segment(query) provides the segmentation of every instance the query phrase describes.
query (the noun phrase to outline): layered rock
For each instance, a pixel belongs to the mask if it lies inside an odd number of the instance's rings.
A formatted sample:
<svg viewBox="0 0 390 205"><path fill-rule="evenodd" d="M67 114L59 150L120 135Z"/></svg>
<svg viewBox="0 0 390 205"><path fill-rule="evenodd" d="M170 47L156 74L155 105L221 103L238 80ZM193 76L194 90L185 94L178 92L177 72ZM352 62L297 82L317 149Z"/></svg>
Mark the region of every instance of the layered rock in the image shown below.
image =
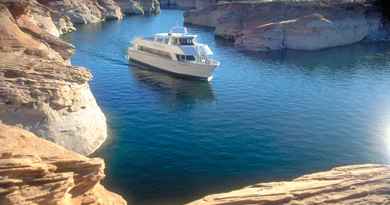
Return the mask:
<svg viewBox="0 0 390 205"><path fill-rule="evenodd" d="M71 21L75 24L81 24L96 23L102 21L106 19L122 19L122 14L117 4L112 0L66 0L60 1L42 0L38 0L41 4L45 5L55 11L60 13L60 15L69 17Z"/></svg>
<svg viewBox="0 0 390 205"><path fill-rule="evenodd" d="M384 165L366 164L368 165L358 165L339 167L333 169L329 171L316 173L302 176L291 181L261 183L241 189L226 193L211 195L197 201L187 204L190 205L261 205L267 205L282 204L286 205L309 204L320 204L324 205L331 204L345 205L382 204L390 204L390 166Z"/></svg>
<svg viewBox="0 0 390 205"><path fill-rule="evenodd" d="M104 161L98 158L88 158L67 150L55 144L40 138L29 132L21 129L0 124L0 166L0 204L15 205L44 205L48 204L69 205L93 204L96 205L125 205L126 203L122 197L106 190L99 182L104 178Z"/></svg>
<svg viewBox="0 0 390 205"><path fill-rule="evenodd" d="M142 7L138 1L128 0L116 0L117 3L121 9L124 14L131 15L140 15L144 14L143 8Z"/></svg>
<svg viewBox="0 0 390 205"><path fill-rule="evenodd" d="M22 24L28 26L37 30L44 30L50 34L58 37L60 34L57 28L53 22L51 15L51 10L35 1L31 0L21 0L17 1L11 0L1 0L0 2L7 5L10 9L18 24Z"/></svg>
<svg viewBox="0 0 390 205"><path fill-rule="evenodd" d="M281 0L277 1L249 1L222 3L207 6L202 9L193 10L185 12L185 22L198 25L215 27L215 32L218 36L236 41L236 46L246 49L253 50L273 50L286 48L290 49L309 50L314 50L331 47L344 45L358 42L364 39L381 38L387 35L383 31L383 18L379 10L372 1L368 0L355 1L347 0L341 1L331 0L319 1L321 0L307 1L288 1Z"/></svg>
<svg viewBox="0 0 390 205"><path fill-rule="evenodd" d="M0 120L11 125L19 125L39 135L57 143L67 148L82 154L89 154L93 152L103 143L107 136L106 119L96 102L89 88L88 82L91 78L90 72L83 68L69 65L69 60L74 51L74 47L49 33L43 28L34 24L34 18L30 19L31 13L27 4L19 10L21 4L16 5L8 2L4 5L0 4L0 104Z"/></svg>
<svg viewBox="0 0 390 205"><path fill-rule="evenodd" d="M160 4L158 0L142 0L141 3L142 9L143 7L144 14L151 15L155 14L159 14L160 12Z"/></svg>
<svg viewBox="0 0 390 205"><path fill-rule="evenodd" d="M200 9L207 8L207 7L215 5L217 2L217 0L160 0L161 7L164 8L177 8L186 10L193 9Z"/></svg>
<svg viewBox="0 0 390 205"><path fill-rule="evenodd" d="M120 7L119 6L114 0L98 0L98 2L102 7L102 12L104 17L105 15L105 19L121 19L123 18L123 14Z"/></svg>
<svg viewBox="0 0 390 205"><path fill-rule="evenodd" d="M147 14L145 15L159 14L160 12L160 4L158 0L116 0L116 1L121 8L123 12L124 13L128 15L142 15Z"/></svg>

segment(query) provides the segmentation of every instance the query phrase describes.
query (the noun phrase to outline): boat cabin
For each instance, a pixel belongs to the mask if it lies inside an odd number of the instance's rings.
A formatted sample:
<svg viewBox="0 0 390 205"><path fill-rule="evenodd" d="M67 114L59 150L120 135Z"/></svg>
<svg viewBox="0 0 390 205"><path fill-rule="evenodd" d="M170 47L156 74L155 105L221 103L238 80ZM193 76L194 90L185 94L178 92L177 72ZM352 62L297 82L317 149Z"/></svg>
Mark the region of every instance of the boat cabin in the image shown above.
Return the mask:
<svg viewBox="0 0 390 205"><path fill-rule="evenodd" d="M159 33L152 36L148 38L144 38L145 42L140 41L140 43L136 45L139 50L157 55L164 58L168 58L174 60L182 62L197 63L203 63L203 64L208 62L208 55L212 55L211 51L207 45L198 43L196 41L197 35L188 34L186 29L179 31L180 28L176 28L167 33Z"/></svg>
<svg viewBox="0 0 390 205"><path fill-rule="evenodd" d="M158 33L160 34L155 34L153 40L156 42L162 43L170 45L185 46L191 46L195 45L196 35L192 35L176 33Z"/></svg>

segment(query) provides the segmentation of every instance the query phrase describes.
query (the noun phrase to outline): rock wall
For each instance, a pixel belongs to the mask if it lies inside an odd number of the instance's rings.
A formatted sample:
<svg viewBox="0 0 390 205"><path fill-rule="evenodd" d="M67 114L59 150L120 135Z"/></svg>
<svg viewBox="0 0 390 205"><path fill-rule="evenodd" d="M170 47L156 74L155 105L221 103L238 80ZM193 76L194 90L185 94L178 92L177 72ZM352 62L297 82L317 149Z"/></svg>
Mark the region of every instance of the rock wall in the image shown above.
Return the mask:
<svg viewBox="0 0 390 205"><path fill-rule="evenodd" d="M107 191L99 182L105 177L104 172L105 165L103 160L98 158L88 158L67 150L55 144L40 138L29 132L15 127L11 127L0 123L0 165L0 204L9 205L45 205L49 204L64 205L126 205L126 201L120 196L114 193Z"/></svg>
<svg viewBox="0 0 390 205"><path fill-rule="evenodd" d="M161 7L164 8L177 8L186 10L195 9L200 9L208 7L216 4L217 2L217 0L160 0Z"/></svg>
<svg viewBox="0 0 390 205"><path fill-rule="evenodd" d="M318 204L325 205L336 204L341 205L390 204L390 166L382 165L366 164L368 165L358 165L339 167L333 169L329 171L316 173L302 176L291 181L261 183L230 192L218 194L210 195L188 204L189 205L260 205L271 205L280 204L287 205L310 204Z"/></svg>
<svg viewBox="0 0 390 205"><path fill-rule="evenodd" d="M74 30L73 24L82 24L95 23L110 19L122 19L124 15L138 15L149 14L147 15L158 14L160 11L160 5L158 0L56 0L58 1L50 0L38 0L38 2L49 9L55 18L53 19L58 28L62 28L63 33ZM13 0L4 0L8 2ZM27 1L35 1L33 0L24 0Z"/></svg>
<svg viewBox="0 0 390 205"><path fill-rule="evenodd" d="M279 1L247 1L212 4L201 9L192 10L185 13L185 23L206 26L215 27L215 35L235 41L235 46L249 50L259 50L264 51L282 49L314 50L337 46L345 45L358 42L364 39L383 39L389 34L385 31L384 21L379 9L375 7L374 2L370 0L350 1L352 0L337 1L335 0L293 1L277 0Z"/></svg>
<svg viewBox="0 0 390 205"><path fill-rule="evenodd" d="M141 3L142 9L143 7L144 14L151 15L155 14L159 14L160 12L160 4L158 0L142 0Z"/></svg>
<svg viewBox="0 0 390 205"><path fill-rule="evenodd" d="M51 17L45 13L41 14L38 5L31 6L31 2L36 3L35 1L16 1L0 4L0 116L0 120L8 124L20 126L76 152L87 155L95 151L105 140L107 136L107 127L105 117L95 100L89 88L88 82L92 77L90 72L83 68L70 65L69 60L74 51L74 47L54 36L59 33L50 21ZM41 24L36 19L46 19L45 24Z"/></svg>

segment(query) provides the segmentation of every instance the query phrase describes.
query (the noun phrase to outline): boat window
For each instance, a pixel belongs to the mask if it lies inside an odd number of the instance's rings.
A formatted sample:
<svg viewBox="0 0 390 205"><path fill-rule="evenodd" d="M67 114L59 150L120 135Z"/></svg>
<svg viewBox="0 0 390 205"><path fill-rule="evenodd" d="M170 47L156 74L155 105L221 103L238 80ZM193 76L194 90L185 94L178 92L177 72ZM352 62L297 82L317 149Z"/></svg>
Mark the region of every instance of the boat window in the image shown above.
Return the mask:
<svg viewBox="0 0 390 205"><path fill-rule="evenodd" d="M161 50L151 48L143 46L141 46L140 45L139 50L149 53L160 56L166 58L171 59L171 57L169 53Z"/></svg>
<svg viewBox="0 0 390 205"><path fill-rule="evenodd" d="M186 58L187 61L195 61L195 57L191 55L187 55Z"/></svg>
<svg viewBox="0 0 390 205"><path fill-rule="evenodd" d="M176 55L178 61L184 61L185 60L185 56L183 55Z"/></svg>
<svg viewBox="0 0 390 205"><path fill-rule="evenodd" d="M195 61L195 57L191 55L176 55L178 61Z"/></svg>
<svg viewBox="0 0 390 205"><path fill-rule="evenodd" d="M179 39L180 45L193 45L193 39L191 38L181 38Z"/></svg>

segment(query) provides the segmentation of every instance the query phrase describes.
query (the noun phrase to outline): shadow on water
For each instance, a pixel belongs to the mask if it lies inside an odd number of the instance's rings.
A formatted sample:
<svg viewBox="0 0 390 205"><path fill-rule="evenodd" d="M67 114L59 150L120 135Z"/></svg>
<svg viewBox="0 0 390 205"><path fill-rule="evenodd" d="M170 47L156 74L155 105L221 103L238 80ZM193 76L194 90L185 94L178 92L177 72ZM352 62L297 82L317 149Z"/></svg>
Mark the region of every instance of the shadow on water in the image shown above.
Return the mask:
<svg viewBox="0 0 390 205"><path fill-rule="evenodd" d="M205 81L189 79L184 79L170 74L157 71L132 65L129 65L129 71L133 76L140 84L160 93L163 100L168 106L173 107L184 105L193 105L201 103L211 103L215 101L215 96L213 91L212 86L209 82Z"/></svg>

